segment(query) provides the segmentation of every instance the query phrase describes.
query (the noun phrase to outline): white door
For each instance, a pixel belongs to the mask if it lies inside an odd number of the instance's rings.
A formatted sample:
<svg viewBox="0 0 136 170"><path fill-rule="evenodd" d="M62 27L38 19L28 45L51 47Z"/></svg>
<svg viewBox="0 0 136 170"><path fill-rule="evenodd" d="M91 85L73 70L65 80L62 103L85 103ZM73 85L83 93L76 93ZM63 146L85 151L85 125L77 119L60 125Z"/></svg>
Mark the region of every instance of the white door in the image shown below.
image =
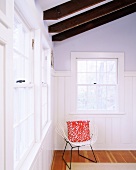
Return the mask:
<svg viewBox="0 0 136 170"><path fill-rule="evenodd" d="M0 170L4 170L4 44L3 46L0 42Z"/></svg>

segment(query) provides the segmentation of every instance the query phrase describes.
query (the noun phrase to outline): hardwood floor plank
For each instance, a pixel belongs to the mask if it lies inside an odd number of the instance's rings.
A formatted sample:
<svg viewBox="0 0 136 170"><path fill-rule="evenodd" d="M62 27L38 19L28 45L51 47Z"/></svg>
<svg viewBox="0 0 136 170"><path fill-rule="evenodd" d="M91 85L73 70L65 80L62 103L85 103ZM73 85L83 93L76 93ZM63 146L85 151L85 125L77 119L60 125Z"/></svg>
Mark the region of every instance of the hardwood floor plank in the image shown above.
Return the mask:
<svg viewBox="0 0 136 170"><path fill-rule="evenodd" d="M110 160L106 154L106 151L95 151L95 152L99 159L101 163L110 162Z"/></svg>
<svg viewBox="0 0 136 170"><path fill-rule="evenodd" d="M135 160L131 154L129 153L131 152L121 151L120 152L122 156L125 160L125 162L129 163L128 162L134 163L135 161Z"/></svg>
<svg viewBox="0 0 136 170"><path fill-rule="evenodd" d="M136 151L132 150L134 151L130 151L130 152L136 161Z"/></svg>

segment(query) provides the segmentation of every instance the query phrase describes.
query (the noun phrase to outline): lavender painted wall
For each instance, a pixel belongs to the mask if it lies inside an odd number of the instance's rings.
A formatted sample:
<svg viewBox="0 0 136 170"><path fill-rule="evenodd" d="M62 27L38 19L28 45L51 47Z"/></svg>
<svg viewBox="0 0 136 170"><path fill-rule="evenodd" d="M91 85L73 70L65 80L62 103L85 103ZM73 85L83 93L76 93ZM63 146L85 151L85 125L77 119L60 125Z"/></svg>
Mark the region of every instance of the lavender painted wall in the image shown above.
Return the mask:
<svg viewBox="0 0 136 170"><path fill-rule="evenodd" d="M124 52L125 54L125 71L136 71L136 12L132 14L109 23L81 34L61 42L55 42L54 47L54 64L55 70L60 71L67 71L71 69L71 62L70 57L71 59L70 53L73 51L80 51L101 52Z"/></svg>

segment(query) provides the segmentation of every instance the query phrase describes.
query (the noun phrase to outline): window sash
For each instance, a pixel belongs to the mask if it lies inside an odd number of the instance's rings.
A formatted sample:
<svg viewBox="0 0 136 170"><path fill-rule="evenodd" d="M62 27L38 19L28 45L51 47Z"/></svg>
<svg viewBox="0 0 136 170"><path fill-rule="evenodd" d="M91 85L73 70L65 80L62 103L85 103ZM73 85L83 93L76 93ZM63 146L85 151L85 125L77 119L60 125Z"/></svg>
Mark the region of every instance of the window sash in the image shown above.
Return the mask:
<svg viewBox="0 0 136 170"><path fill-rule="evenodd" d="M16 28L16 30L14 30L14 44L13 48L14 52L13 60L14 70L14 162L15 168L18 167L21 162L25 156L29 153L31 149L34 144L35 137L34 130L34 86L32 80L33 80L33 76L32 72L33 68L32 51L32 49L30 45L31 41L31 36L32 34L23 21L20 16L15 13L15 23L14 28ZM17 83L17 80L25 80L25 82L19 83Z"/></svg>
<svg viewBox="0 0 136 170"><path fill-rule="evenodd" d="M26 26L21 19L16 15L15 14L14 23L15 21L14 28L17 30L14 30L14 46L13 44L14 50L14 57L13 55L14 61L13 59L14 65L14 80L15 84L18 80L24 80L26 81L22 83L31 83L32 81L32 74L31 70L32 64L30 63L33 63L31 57L30 53L31 45L30 47L31 37L31 31Z"/></svg>

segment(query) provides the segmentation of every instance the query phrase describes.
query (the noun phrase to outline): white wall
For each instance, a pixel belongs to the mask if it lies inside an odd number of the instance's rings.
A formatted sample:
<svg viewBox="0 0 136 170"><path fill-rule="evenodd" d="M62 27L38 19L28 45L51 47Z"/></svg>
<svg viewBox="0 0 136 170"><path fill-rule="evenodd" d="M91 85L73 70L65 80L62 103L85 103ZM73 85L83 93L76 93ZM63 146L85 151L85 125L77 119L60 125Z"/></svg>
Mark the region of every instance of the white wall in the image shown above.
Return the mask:
<svg viewBox="0 0 136 170"><path fill-rule="evenodd" d="M134 13L129 15L109 23L78 35L61 42L55 42L54 52L55 58L54 57L55 65L55 70L60 71L66 71L71 70L70 55L71 51L81 51L102 52L124 52L125 54L125 71L136 71L136 13Z"/></svg>
<svg viewBox="0 0 136 170"><path fill-rule="evenodd" d="M123 149L125 150L136 149L136 95L136 72L125 72L125 110L124 114L118 115L90 115L92 114L86 115L74 115L70 114L70 95L71 91L70 87L71 79L71 72L56 72L54 76L55 100L55 110L54 114L56 119L56 124L59 122L66 122L66 120L71 119L85 119L85 118L96 124L98 128L98 139L95 145L94 144L94 149L111 149L115 150L117 149L121 150ZM55 148L56 150L63 149L64 145L64 140L56 134L55 141Z"/></svg>

